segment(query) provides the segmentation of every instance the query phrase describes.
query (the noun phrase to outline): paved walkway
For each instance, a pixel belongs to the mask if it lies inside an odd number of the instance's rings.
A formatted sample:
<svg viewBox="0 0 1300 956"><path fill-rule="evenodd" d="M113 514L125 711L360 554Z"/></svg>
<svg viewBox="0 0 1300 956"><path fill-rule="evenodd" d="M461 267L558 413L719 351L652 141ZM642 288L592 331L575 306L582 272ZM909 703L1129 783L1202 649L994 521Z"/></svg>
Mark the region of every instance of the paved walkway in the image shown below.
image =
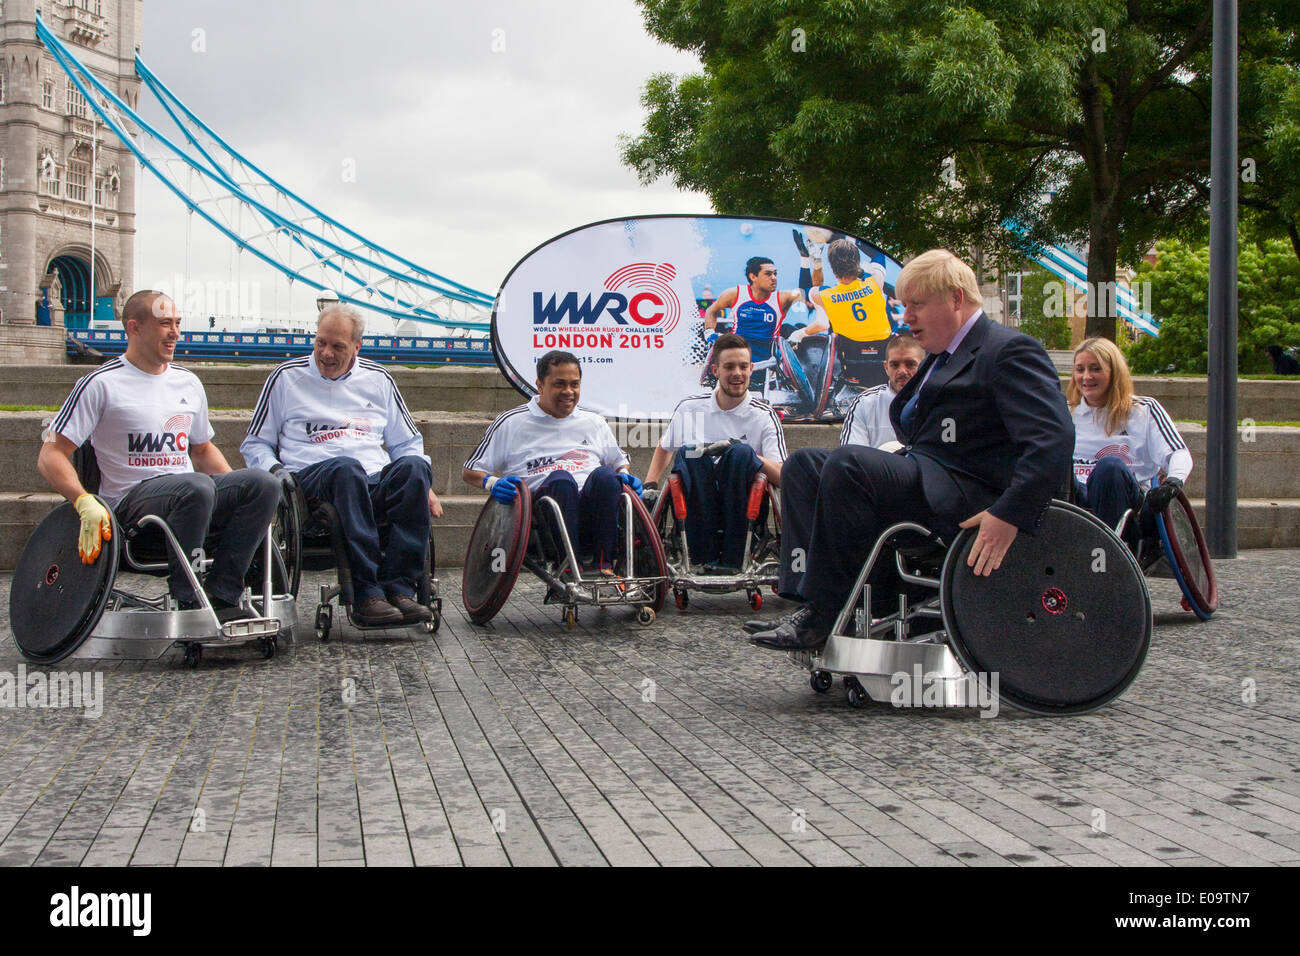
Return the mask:
<svg viewBox="0 0 1300 956"><path fill-rule="evenodd" d="M183 669L175 650L158 662L105 665L104 712L97 720L69 710L0 709L0 865L487 864L912 864L958 866L1296 864L1300 861L1300 551L1254 552L1219 567L1226 607L1207 625L1180 611L1172 582L1151 581L1158 626L1145 669L1123 699L1093 716L1038 719L1006 709L992 720L965 713L848 707L840 690L818 696L785 657L758 652L735 627L750 614L742 596L695 597L687 614L668 607L656 624L643 630L624 611L582 612L577 630L565 631L528 577L490 629L469 626L458 604L458 572L443 573L446 621L434 640L410 631L363 639L346 627L323 646L301 625L299 643L268 662L249 651L208 652L197 672ZM21 657L8 639L0 643L0 672L16 673ZM302 616L310 622L317 574L304 582ZM7 635L7 579L0 582L0 624Z"/></svg>

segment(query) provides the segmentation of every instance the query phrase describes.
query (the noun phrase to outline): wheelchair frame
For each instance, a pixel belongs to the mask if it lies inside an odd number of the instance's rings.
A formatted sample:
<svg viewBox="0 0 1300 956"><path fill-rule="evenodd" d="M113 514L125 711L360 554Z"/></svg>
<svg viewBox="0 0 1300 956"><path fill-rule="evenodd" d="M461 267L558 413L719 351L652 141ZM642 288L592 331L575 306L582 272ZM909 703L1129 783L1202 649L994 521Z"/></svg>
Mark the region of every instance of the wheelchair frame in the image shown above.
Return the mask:
<svg viewBox="0 0 1300 956"><path fill-rule="evenodd" d="M625 486L620 497L620 516L623 520L622 539L626 574L616 579L608 579L604 576L584 577L558 503L547 495L540 499L548 509L563 548L555 565L544 556L543 535L550 537L551 529L541 523L535 509L539 498L532 498L534 508L529 534L529 545L522 564L549 586L542 604L562 604L562 623L571 629L576 625L578 605L605 607L630 604L637 606L636 622L643 627L652 624L664 601L667 577L662 574L647 576L637 574L633 522L639 498ZM667 563L655 526L641 505L641 518L653 539L650 545L664 570Z"/></svg>
<svg viewBox="0 0 1300 956"><path fill-rule="evenodd" d="M93 628L70 652L55 659L157 659L173 646L182 646L185 666L197 667L204 647L225 647L257 642L265 659L274 656L281 636L289 636L298 619L294 594L276 594L272 582L272 561L276 559L269 531L262 548L262 593L258 595L246 585L240 603L253 617L221 623L200 583L199 574L211 567L212 559L202 558L193 567L168 524L156 515L143 515L130 530L124 530L113 514L114 537L105 542L101 557L111 562L108 592ZM166 574L167 563L138 560L131 550L131 538L151 525L160 528L167 550L178 558L201 606L195 609L181 610L167 591L156 597L146 597L118 586L120 573Z"/></svg>
<svg viewBox="0 0 1300 956"><path fill-rule="evenodd" d="M835 674L842 675L848 704L859 708L871 701L889 701L896 690L898 675L922 674L926 680L925 705L944 708L976 707L998 694L953 645L955 607L941 584L953 570L962 538L948 546L936 532L916 522L904 521L889 526L878 537L832 627L827 643L820 651L792 651L791 660L810 671L810 685L817 694L830 691ZM892 547L896 569L903 583L934 592L920 600L909 599L906 593L899 593L897 610L882 618L872 618L872 586L869 579L886 547ZM1113 692L1099 702L1057 709L1037 706L1002 696L1015 708L1042 715L1087 713L1117 698L1135 677L1144 659L1151 628L1150 598L1142 575L1125 542L1117 540L1145 597L1146 634L1138 663ZM1043 593L1043 606L1050 616L1065 612L1067 595L1049 589ZM916 547L902 547L892 539L907 532L922 536L926 547L920 554ZM1056 501L1052 504L1091 518L1097 526L1112 534L1095 516L1067 502ZM937 577L919 566L928 556L930 568L943 549L942 567Z"/></svg>
<svg viewBox="0 0 1300 956"><path fill-rule="evenodd" d="M304 532L315 515L322 514L328 523L330 550L335 578L334 585L321 585L314 623L315 636L322 642L328 641L334 625L333 599L338 598L349 625L360 631L383 630L417 627L430 634L439 630L442 617L442 603L434 570L436 562L434 537L432 525L425 554L423 571L417 583L416 600L432 612L430 621L374 625L358 623L353 614L354 596L351 571L347 561L337 511L331 502L323 502L315 509L310 509L301 488L294 482L291 507L282 507L283 516L290 518L293 533L285 537L296 542L292 575L295 582L299 580L305 557Z"/></svg>
<svg viewBox="0 0 1300 956"><path fill-rule="evenodd" d="M626 487L621 488L620 507L623 573L622 577L584 576L557 502L546 496L547 504L538 506L529 488L521 482L515 503L506 506L489 497L485 502L470 538L463 575L462 596L472 623L486 625L503 606L514 586L520 569L526 568L548 586L542 603L562 605L561 623L572 629L578 620L578 605L605 607L624 605L637 605L636 621L643 627L653 623L667 593L666 561L658 534L640 499ZM506 507L516 510L514 538L501 543L510 547L488 547L496 542L478 540L479 528L487 521L494 521L492 509ZM500 552L507 565L492 571L506 575L490 588L480 589L469 584L480 568L477 558ZM638 572L635 523L641 524L645 541L660 573L648 575ZM548 523L540 520L536 507L545 507L560 533L558 542L552 535ZM473 607L469 594L485 591L483 602Z"/></svg>
<svg viewBox="0 0 1300 956"><path fill-rule="evenodd" d="M760 610L763 604L761 589L765 585L775 589L780 567L779 543L781 530L780 501L765 475L759 472L751 483L747 503L747 522L744 564L738 575L709 575L696 572L691 561L685 523L687 505L680 477L671 471L651 513L656 531L664 542L669 584L678 610L689 607L689 591L695 590L705 593L722 594L745 591L752 610ZM774 530L770 544L764 546L768 556L760 561L763 552L755 553L754 546L755 523L758 519L764 496L769 502L767 518ZM675 523L675 535L665 534L670 517ZM679 560L674 561L668 547L670 539Z"/></svg>

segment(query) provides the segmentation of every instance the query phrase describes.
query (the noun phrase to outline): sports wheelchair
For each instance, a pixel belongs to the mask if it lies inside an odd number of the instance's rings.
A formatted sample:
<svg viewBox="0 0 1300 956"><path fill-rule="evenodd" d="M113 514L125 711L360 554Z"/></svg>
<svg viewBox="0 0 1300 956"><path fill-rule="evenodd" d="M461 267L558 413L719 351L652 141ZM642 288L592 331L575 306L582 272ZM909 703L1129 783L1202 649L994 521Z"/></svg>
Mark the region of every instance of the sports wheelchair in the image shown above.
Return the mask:
<svg viewBox="0 0 1300 956"><path fill-rule="evenodd" d="M41 521L25 546L14 571L10 597L10 619L16 645L27 660L47 665L72 657L83 659L157 659L173 645L181 645L185 666L197 667L204 648L257 643L265 659L274 656L280 640L290 638L297 619L295 599L297 578L282 530L272 525L246 576L241 604L252 617L221 623L201 586L200 577L211 566L211 559L186 556L170 527L158 516L147 515L123 529L110 508L111 534L93 565L83 564L77 549L80 519L73 505L64 501ZM121 571L166 577L168 553L177 556L202 607L182 611L167 591L152 598L117 586ZM98 471L89 442L76 452L73 458L83 485L93 492L98 489Z"/></svg>
<svg viewBox="0 0 1300 956"><path fill-rule="evenodd" d="M1123 514L1114 532L1129 544L1144 574L1154 578L1173 578L1182 592L1181 608L1192 612L1202 621L1209 620L1219 605L1217 581L1207 545L1190 503L1181 489L1165 509L1154 513L1157 538L1144 538L1141 533L1138 512L1132 508Z"/></svg>
<svg viewBox="0 0 1300 956"><path fill-rule="evenodd" d="M671 471L651 513L654 526L663 543L670 585L678 610L689 607L689 592L693 590L717 594L745 591L751 607L757 612L763 605L761 588L766 585L775 588L780 564L780 508L779 495L760 471L750 483L746 509L747 524L743 566L737 575L706 575L702 566L692 561L686 535L687 502L681 476Z"/></svg>
<svg viewBox="0 0 1300 956"><path fill-rule="evenodd" d="M894 524L879 535L823 650L794 652L791 657L811 671L810 685L821 694L831 689L834 674L842 675L848 703L861 707L871 700L949 707L976 706L993 698L1039 716L1081 714L1096 710L1120 695L1135 679L1145 659L1152 631L1152 609L1146 582L1129 548L1096 516L1067 502L1053 499L1035 536L1017 535L1000 568L990 576L976 576L966 563L978 529L960 530L949 546L933 530L912 521ZM901 583L896 609L874 617L871 580L880 563L892 561Z"/></svg>
<svg viewBox="0 0 1300 956"><path fill-rule="evenodd" d="M508 505L488 497L473 529L463 568L462 597L466 612L473 624L487 624L499 611L511 593L521 568L525 567L548 585L543 603L562 605L561 621L571 630L578 620L578 605L602 606L629 605L637 607L636 623L648 627L662 608L667 592L667 566L662 542L640 498L627 487L622 487L618 517L619 556L614 569L618 577L584 576L557 502L546 496L535 500L525 483L519 483L517 497ZM538 509L545 508L550 520L542 520Z"/></svg>
<svg viewBox="0 0 1300 956"><path fill-rule="evenodd" d="M441 625L442 603L434 571L436 558L433 530L431 525L422 572L417 581L415 599L431 611L431 620L414 624L367 625L357 621L353 613L355 598L351 571L348 563L341 523L336 508L330 502L321 502L314 509L310 506L300 486L293 481L291 493L282 500L276 525L285 529L283 538L295 542L291 571L295 594L302 569L313 571L336 569L336 582L332 585L321 585L314 623L315 634L320 642L328 641L334 626L333 601L337 598L349 624L360 631L418 626L428 633L435 633ZM379 530L381 547L387 548L389 525L381 523Z"/></svg>

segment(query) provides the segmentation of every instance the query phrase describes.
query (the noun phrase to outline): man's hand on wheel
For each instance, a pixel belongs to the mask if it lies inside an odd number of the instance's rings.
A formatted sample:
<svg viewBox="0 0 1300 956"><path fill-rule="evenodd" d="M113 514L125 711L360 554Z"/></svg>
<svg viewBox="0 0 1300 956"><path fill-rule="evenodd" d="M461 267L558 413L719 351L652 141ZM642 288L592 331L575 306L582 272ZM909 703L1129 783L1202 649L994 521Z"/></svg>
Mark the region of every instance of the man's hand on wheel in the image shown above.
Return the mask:
<svg viewBox="0 0 1300 956"><path fill-rule="evenodd" d="M643 486L641 480L629 472L624 471L618 473L620 479L625 485L629 486L638 497L642 496Z"/></svg>
<svg viewBox="0 0 1300 956"><path fill-rule="evenodd" d="M976 575L987 576L1000 567L1001 563L1017 534L1016 526L1000 519L985 510L960 523L961 528L979 527L979 530L966 563L973 568Z"/></svg>
<svg viewBox="0 0 1300 956"><path fill-rule="evenodd" d="M520 476L511 475L501 478L489 476L484 480L484 486L495 500L504 504L511 504L518 495L518 486L523 480Z"/></svg>
<svg viewBox="0 0 1300 956"><path fill-rule="evenodd" d="M432 518L441 518L443 515L443 507L439 499L432 489L429 490L428 501L429 511Z"/></svg>
<svg viewBox="0 0 1300 956"><path fill-rule="evenodd" d="M647 509L652 510L660 494L660 490L657 482L645 482L642 489L641 496Z"/></svg>
<svg viewBox="0 0 1300 956"><path fill-rule="evenodd" d="M297 483L293 473L280 463L277 463L270 468L271 474L278 478L281 482L283 491L288 495L292 495L293 491L297 487Z"/></svg>
<svg viewBox="0 0 1300 956"><path fill-rule="evenodd" d="M1150 509L1154 512L1163 512L1183 488L1183 481L1171 476L1165 478L1160 485L1147 492L1146 501Z"/></svg>
<svg viewBox="0 0 1300 956"><path fill-rule="evenodd" d="M103 541L111 539L111 520L108 510L92 495L88 493L78 497L73 504L80 517L80 530L78 544L78 552L83 563L88 565L93 564L100 554Z"/></svg>

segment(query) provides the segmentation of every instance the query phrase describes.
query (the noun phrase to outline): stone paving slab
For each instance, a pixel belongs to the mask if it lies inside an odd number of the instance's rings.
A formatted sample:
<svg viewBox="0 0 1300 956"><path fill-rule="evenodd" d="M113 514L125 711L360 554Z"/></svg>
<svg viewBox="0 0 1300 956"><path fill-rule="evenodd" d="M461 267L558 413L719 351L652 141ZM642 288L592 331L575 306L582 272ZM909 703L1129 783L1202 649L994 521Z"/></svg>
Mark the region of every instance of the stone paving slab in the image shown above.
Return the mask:
<svg viewBox="0 0 1300 956"><path fill-rule="evenodd" d="M531 577L522 577L507 607L488 628L470 625L459 606L457 573L443 572L444 624L433 638L415 630L359 633L342 624L324 645L301 623L293 643L268 662L248 648L208 651L197 671L186 670L174 649L157 662L64 662L67 670L99 669L105 675L103 716L50 708L0 709L0 866L712 865L1157 866L1300 865L1300 552L1254 551L1218 566L1224 608L1205 625L1180 611L1173 582L1150 581L1157 627L1145 669L1123 698L1097 713L1069 719L1040 719L1004 708L994 720L968 713L848 707L839 689L817 696L787 657L760 652L745 641L737 625L751 615L743 596L694 595L687 613L668 607L648 629L635 625L630 611L582 609L577 628L566 631ZM8 633L8 578L0 578L0 672L16 673L21 659ZM310 623L322 574L304 576L299 615Z"/></svg>

